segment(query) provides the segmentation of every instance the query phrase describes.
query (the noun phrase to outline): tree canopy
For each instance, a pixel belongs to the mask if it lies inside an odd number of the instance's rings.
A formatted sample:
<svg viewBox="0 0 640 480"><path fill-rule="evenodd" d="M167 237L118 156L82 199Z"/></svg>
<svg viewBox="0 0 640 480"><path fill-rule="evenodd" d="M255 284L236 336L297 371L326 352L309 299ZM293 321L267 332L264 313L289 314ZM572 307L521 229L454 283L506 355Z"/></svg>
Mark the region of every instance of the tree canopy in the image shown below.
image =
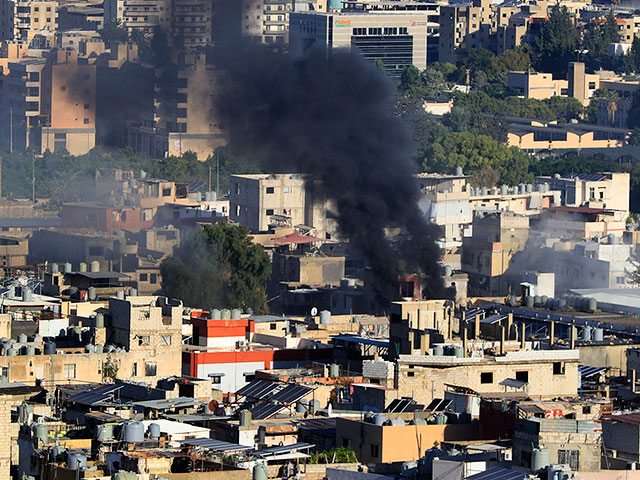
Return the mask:
<svg viewBox="0 0 640 480"><path fill-rule="evenodd" d="M256 311L266 311L267 307L265 285L271 274L271 261L261 246L252 242L248 235L249 231L246 227L221 223L214 226L205 225L203 230L195 232L183 243L174 256L167 258L161 266L163 292L172 297L181 298L187 306L207 308L214 306L226 308L250 308Z"/></svg>
<svg viewBox="0 0 640 480"><path fill-rule="evenodd" d="M559 78L566 78L568 63L577 60L577 54L580 43L580 36L573 22L568 8L557 3L552 8L547 22L545 22L535 42L534 51L534 64L537 71L548 72Z"/></svg>

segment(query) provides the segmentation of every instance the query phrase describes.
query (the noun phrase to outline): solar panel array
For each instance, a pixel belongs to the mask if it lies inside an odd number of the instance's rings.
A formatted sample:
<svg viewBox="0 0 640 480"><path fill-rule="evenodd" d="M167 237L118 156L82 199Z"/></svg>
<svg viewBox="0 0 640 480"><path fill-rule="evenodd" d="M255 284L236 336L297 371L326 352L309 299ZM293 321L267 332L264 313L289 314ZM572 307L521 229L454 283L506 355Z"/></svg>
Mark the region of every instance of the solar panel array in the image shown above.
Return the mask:
<svg viewBox="0 0 640 480"><path fill-rule="evenodd" d="M291 404L302 398L313 390L310 388L292 384L287 386L283 389L274 394L270 399L271 401L276 402L287 404Z"/></svg>
<svg viewBox="0 0 640 480"><path fill-rule="evenodd" d="M523 480L528 476L524 473L498 467L494 467L488 469L483 472L467 477L467 480Z"/></svg>
<svg viewBox="0 0 640 480"><path fill-rule="evenodd" d="M270 418L287 407L284 405L276 405L269 403L263 403L257 405L250 410L251 418L255 420L264 420Z"/></svg>
<svg viewBox="0 0 640 480"><path fill-rule="evenodd" d="M436 398L431 401L431 403L427 406L426 410L428 410L432 412L437 412L444 411L451 405L452 401L449 399L442 399Z"/></svg>
<svg viewBox="0 0 640 480"><path fill-rule="evenodd" d="M114 392L122 388L122 385L105 385L88 391L80 392L72 395L67 399L71 402L91 406L108 400L112 400Z"/></svg>
<svg viewBox="0 0 640 480"><path fill-rule="evenodd" d="M236 396L243 396L255 399L260 400L267 398L270 394L280 388L280 385L276 383L263 380L253 380L247 385L243 387L236 392Z"/></svg>
<svg viewBox="0 0 640 480"><path fill-rule="evenodd" d="M592 377L601 373L602 372L607 370L607 368L605 367L595 367L583 365L581 365L580 367L579 365L579 370L582 380Z"/></svg>
<svg viewBox="0 0 640 480"><path fill-rule="evenodd" d="M190 439L182 441L181 444L184 445L204 448L218 452L231 452L252 450L252 447L217 440L206 438L201 438L197 439Z"/></svg>
<svg viewBox="0 0 640 480"><path fill-rule="evenodd" d="M395 399L385 408L384 413L393 413L408 412L421 411L424 409L424 405L419 404L411 399L402 398L400 399Z"/></svg>
<svg viewBox="0 0 640 480"><path fill-rule="evenodd" d="M307 450L315 447L315 445L313 444L303 442L299 442L294 444L272 447L262 450L254 452L256 456L262 457L293 452L296 452L300 450Z"/></svg>

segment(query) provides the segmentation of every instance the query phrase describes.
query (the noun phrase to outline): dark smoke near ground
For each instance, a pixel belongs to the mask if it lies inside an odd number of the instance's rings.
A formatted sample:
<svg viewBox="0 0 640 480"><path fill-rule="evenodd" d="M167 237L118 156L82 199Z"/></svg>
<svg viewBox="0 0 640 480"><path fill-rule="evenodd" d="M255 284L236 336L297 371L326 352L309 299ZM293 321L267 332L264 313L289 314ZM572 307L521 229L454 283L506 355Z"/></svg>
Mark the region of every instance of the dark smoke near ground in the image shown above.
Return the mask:
<svg viewBox="0 0 640 480"><path fill-rule="evenodd" d="M295 58L235 40L217 44L213 61L229 73L230 80L217 97L215 108L232 130L232 149L259 157L265 171L306 173L323 185L325 195L334 201L340 230L363 255L372 271L374 288L379 301L389 301L398 297L398 275L404 273L422 273L426 287L423 293L427 298L448 298L453 293L444 288L439 261L440 253L434 242L439 236L438 227L426 223L417 206L419 187L412 175L416 170L410 133L403 121L394 114L395 96L391 83L377 69L357 54L342 50L327 57L324 51L311 50L302 58ZM386 228L401 228L405 235L398 249L393 249L385 235Z"/></svg>

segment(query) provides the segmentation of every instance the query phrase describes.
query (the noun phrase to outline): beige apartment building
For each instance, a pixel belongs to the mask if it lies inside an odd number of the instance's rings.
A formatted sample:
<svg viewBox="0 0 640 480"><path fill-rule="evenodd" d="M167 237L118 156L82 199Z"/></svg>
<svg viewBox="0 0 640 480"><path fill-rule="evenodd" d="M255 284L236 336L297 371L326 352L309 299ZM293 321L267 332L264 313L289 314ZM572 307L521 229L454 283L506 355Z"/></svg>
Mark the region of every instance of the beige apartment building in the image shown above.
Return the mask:
<svg viewBox="0 0 640 480"><path fill-rule="evenodd" d="M528 71L526 72L519 72L513 71L508 73L507 82L509 88L517 90L522 95L526 98L541 99L547 99L556 96L568 96L568 80L554 80L551 73L544 73Z"/></svg>
<svg viewBox="0 0 640 480"><path fill-rule="evenodd" d="M0 0L0 41L13 40L30 43L36 35L43 34L48 37L57 31L58 23L58 1L7 0ZM53 45L40 45L42 48Z"/></svg>
<svg viewBox="0 0 640 480"><path fill-rule="evenodd" d="M231 175L230 180L229 211L230 220L246 226L254 233L265 232L276 226L282 226L312 230L316 236L329 239L337 236L337 223L328 213L329 207L316 182L309 181L306 176L297 174L249 174L247 175Z"/></svg>
<svg viewBox="0 0 640 480"><path fill-rule="evenodd" d="M440 62L456 63L459 52L477 48L490 49L489 45L492 22L491 2L487 0L474 0L470 4L445 6L440 7L439 26L440 41L439 56Z"/></svg>
<svg viewBox="0 0 640 480"><path fill-rule="evenodd" d="M372 10L367 12L360 11L352 12L346 11L334 13L291 13L290 18L290 53L300 56L309 48L316 46L328 49L338 49L345 48L358 50L366 58L370 60L379 59L383 63L385 71L392 76L399 76L404 68L412 65L423 71L427 65L427 41L432 15L429 10L406 11L386 11Z"/></svg>
<svg viewBox="0 0 640 480"><path fill-rule="evenodd" d="M242 2L242 11L241 32L243 36L251 37L260 43L276 45L283 45L289 42L289 15L293 12L327 12L327 6L328 0L250 0Z"/></svg>
<svg viewBox="0 0 640 480"><path fill-rule="evenodd" d="M573 207L582 207L606 209L616 212L616 221L623 221L628 217L629 209L630 173L598 173L596 174L577 174L557 175L553 177L536 177L536 184L547 183L550 188L561 192L562 205Z"/></svg>

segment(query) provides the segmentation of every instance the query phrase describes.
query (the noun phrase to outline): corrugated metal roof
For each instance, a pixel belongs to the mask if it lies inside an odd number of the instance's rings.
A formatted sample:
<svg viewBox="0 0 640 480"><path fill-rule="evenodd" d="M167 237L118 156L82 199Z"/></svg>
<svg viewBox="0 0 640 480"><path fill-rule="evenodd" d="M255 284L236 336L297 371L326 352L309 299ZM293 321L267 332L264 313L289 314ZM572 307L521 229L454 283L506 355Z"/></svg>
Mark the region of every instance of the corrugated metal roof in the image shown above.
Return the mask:
<svg viewBox="0 0 640 480"><path fill-rule="evenodd" d="M179 398L167 399L154 400L134 402L133 401L132 405L159 410L178 408L184 408L193 406L199 403L195 399L187 397L177 397Z"/></svg>
<svg viewBox="0 0 640 480"><path fill-rule="evenodd" d="M526 385L527 385L528 382L523 381L511 378L507 378L499 383L500 385L514 388L519 389Z"/></svg>
<svg viewBox="0 0 640 480"><path fill-rule="evenodd" d="M630 424L635 425L640 425L640 413L630 413L632 414L616 415L610 416L610 420L613 421Z"/></svg>
<svg viewBox="0 0 640 480"><path fill-rule="evenodd" d="M346 342L377 346L380 347L389 347L389 342L387 341L378 340L360 337L351 336L343 335L333 336L332 339Z"/></svg>
<svg viewBox="0 0 640 480"><path fill-rule="evenodd" d="M608 367L595 367L583 365L579 365L579 370L582 380L588 379L601 373L608 370Z"/></svg>

